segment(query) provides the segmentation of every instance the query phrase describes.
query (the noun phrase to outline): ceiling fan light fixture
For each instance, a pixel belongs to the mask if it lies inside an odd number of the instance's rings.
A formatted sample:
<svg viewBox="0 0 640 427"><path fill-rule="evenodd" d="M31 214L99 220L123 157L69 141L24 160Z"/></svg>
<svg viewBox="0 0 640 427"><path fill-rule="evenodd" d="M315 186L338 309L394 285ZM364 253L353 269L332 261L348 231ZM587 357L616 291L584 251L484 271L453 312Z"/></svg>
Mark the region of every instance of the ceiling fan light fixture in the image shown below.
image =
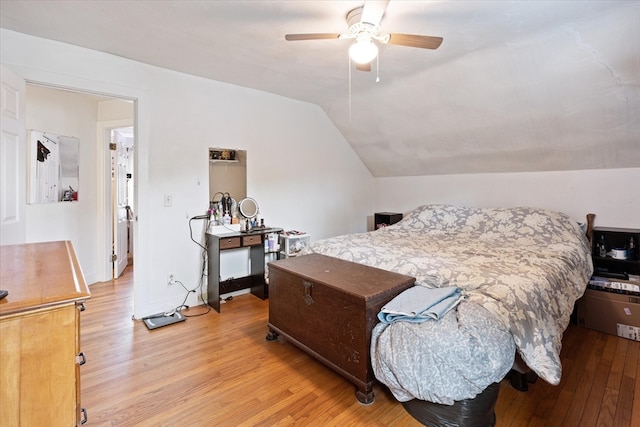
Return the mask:
<svg viewBox="0 0 640 427"><path fill-rule="evenodd" d="M349 55L352 60L358 64L367 64L374 60L378 54L378 49L372 39L368 38L365 39L359 38L350 46L349 51Z"/></svg>

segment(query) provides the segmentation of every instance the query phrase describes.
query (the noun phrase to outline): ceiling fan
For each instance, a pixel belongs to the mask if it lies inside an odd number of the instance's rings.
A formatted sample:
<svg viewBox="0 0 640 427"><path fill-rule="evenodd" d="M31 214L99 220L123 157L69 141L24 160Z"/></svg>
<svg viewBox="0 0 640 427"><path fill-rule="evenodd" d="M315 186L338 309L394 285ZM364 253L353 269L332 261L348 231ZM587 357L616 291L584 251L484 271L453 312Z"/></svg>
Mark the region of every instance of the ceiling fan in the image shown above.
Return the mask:
<svg viewBox="0 0 640 427"><path fill-rule="evenodd" d="M390 0L366 0L364 5L348 12L346 18L348 26L348 32L340 34L330 33L286 34L284 40L291 41L326 39L355 39L349 50L349 56L355 62L358 69L364 71L370 71L372 61L377 57L378 49L376 43L399 45L427 49L437 49L443 41L443 37L393 33L383 33L380 26L381 21Z"/></svg>

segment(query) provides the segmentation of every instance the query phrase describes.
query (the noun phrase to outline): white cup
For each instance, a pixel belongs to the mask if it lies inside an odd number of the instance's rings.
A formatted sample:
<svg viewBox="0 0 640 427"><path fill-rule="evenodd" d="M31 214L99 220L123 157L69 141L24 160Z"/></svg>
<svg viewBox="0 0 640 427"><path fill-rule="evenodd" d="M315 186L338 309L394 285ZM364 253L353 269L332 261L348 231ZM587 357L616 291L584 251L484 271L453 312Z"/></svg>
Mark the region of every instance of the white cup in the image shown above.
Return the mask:
<svg viewBox="0 0 640 427"><path fill-rule="evenodd" d="M615 248L611 250L611 257L615 259L621 260L625 260L627 259L628 251L625 249L617 249Z"/></svg>

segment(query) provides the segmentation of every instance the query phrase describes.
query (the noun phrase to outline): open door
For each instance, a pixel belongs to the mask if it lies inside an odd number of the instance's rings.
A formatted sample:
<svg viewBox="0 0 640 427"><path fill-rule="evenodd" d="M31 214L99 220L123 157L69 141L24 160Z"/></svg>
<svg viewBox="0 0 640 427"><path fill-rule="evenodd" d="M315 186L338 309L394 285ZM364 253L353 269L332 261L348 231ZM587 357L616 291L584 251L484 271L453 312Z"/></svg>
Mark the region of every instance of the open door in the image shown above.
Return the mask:
<svg viewBox="0 0 640 427"><path fill-rule="evenodd" d="M25 243L26 239L25 206L26 202L26 135L25 104L26 83L22 78L5 67L1 65L0 74L1 78L0 131L0 245Z"/></svg>
<svg viewBox="0 0 640 427"><path fill-rule="evenodd" d="M122 273L128 264L132 235L132 229L129 224L133 214L131 208L132 202L129 189L132 162L130 157L132 153L133 141L133 128L118 128L111 131L112 150L112 174L113 180L112 184L113 210L113 279L118 278Z"/></svg>

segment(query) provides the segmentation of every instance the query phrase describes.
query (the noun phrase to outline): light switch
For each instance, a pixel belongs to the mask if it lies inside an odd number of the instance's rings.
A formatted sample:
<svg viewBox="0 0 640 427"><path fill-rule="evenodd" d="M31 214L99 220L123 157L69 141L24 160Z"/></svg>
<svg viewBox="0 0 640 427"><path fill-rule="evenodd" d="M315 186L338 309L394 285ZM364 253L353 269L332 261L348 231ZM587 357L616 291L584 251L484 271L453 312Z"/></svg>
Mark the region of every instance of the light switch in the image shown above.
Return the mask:
<svg viewBox="0 0 640 427"><path fill-rule="evenodd" d="M172 205L172 194L164 194L164 206L167 207L171 207Z"/></svg>

